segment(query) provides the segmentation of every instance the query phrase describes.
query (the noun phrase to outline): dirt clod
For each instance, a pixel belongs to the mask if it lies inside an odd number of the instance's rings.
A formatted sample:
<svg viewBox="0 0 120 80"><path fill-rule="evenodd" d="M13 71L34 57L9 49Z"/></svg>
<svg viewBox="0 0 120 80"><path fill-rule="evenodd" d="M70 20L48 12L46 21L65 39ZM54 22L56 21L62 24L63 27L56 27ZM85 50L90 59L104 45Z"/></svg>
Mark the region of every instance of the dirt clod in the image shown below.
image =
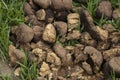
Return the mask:
<svg viewBox="0 0 120 80"><path fill-rule="evenodd" d="M33 29L28 26L25 24L20 24L16 31L17 41L22 43L26 43L31 41L33 38L34 34Z"/></svg>
<svg viewBox="0 0 120 80"><path fill-rule="evenodd" d="M120 9L119 11L118 5L113 5L113 1L103 0L97 0L99 1L91 0L27 0L24 4L23 9L25 18L25 23L22 23L18 25L13 24L14 26L11 28L10 33L10 41L13 42L13 45L9 45L8 52L11 66L16 68L15 75L20 77L22 77L18 75L23 75L24 78L24 73L19 73L19 70L22 69L21 65L16 64L16 62L23 64L24 57L27 60L28 64L24 63L26 67L30 63L34 63L38 64L36 66L38 73L36 76L38 78L32 80L104 80L109 79L110 73L114 68L115 72L115 75L118 75L115 77L120 77L119 63L120 49L120 43L119 20L119 16ZM28 52L25 56L24 52L21 49L27 52ZM29 69L32 70L32 67Z"/></svg>
<svg viewBox="0 0 120 80"><path fill-rule="evenodd" d="M95 47L97 43L93 38L92 40L92 38L88 32L83 32L80 37L80 42L84 45L88 46L92 46Z"/></svg>
<svg viewBox="0 0 120 80"><path fill-rule="evenodd" d="M46 59L46 52L44 50L37 48L35 49L33 49L32 52L33 55L37 56L37 62L40 63ZM31 55L31 57L32 57L32 56Z"/></svg>
<svg viewBox="0 0 120 80"><path fill-rule="evenodd" d="M61 43L55 43L54 47L53 47L55 52L60 58L64 58L66 54L66 50L62 45Z"/></svg>
<svg viewBox="0 0 120 80"><path fill-rule="evenodd" d="M118 19L120 16L120 9L118 8L119 9L115 9L113 12L113 13L112 17L113 15L113 19L118 20Z"/></svg>
<svg viewBox="0 0 120 80"><path fill-rule="evenodd" d="M112 6L110 2L108 1L102 1L98 4L100 5L98 6L96 15L99 17L105 16L103 17L106 18L111 19L112 15Z"/></svg>
<svg viewBox="0 0 120 80"><path fill-rule="evenodd" d="M86 62L83 62L82 65L83 69L89 74L93 74L91 66Z"/></svg>
<svg viewBox="0 0 120 80"><path fill-rule="evenodd" d="M119 70L120 62L119 64L120 57L116 57L112 58L109 62L109 65L119 76L120 72L120 68Z"/></svg>
<svg viewBox="0 0 120 80"><path fill-rule="evenodd" d="M36 16L38 20L45 20L46 14L45 10L43 9L41 9L36 12Z"/></svg>
<svg viewBox="0 0 120 80"><path fill-rule="evenodd" d="M120 49L118 48L112 48L114 49L110 49L103 52L103 55L104 59L108 61L114 57L119 56L120 55L119 52L120 54Z"/></svg>
<svg viewBox="0 0 120 80"><path fill-rule="evenodd" d="M98 50L103 51L104 51L109 49L111 44L110 43L109 41L103 42L104 41L99 41L97 47Z"/></svg>
<svg viewBox="0 0 120 80"><path fill-rule="evenodd" d="M45 19L47 23L52 23L54 19L54 13L51 9L47 9L46 12L46 19Z"/></svg>
<svg viewBox="0 0 120 80"><path fill-rule="evenodd" d="M111 34L109 38L110 38L111 42L111 43L116 44L120 42L120 33L116 32L115 32Z"/></svg>
<svg viewBox="0 0 120 80"><path fill-rule="evenodd" d="M44 30L44 28L40 26L33 26L34 37L33 38L34 41L37 42L40 40L41 40L42 35Z"/></svg>
<svg viewBox="0 0 120 80"><path fill-rule="evenodd" d="M59 57L54 53L53 52L49 52L48 54L47 52L47 60L46 61L54 65L53 66L53 67L56 66L57 67L61 66L61 61Z"/></svg>
<svg viewBox="0 0 120 80"><path fill-rule="evenodd" d="M43 62L41 66L39 74L43 77L44 77L50 74L51 73L49 65L45 62Z"/></svg>
<svg viewBox="0 0 120 80"><path fill-rule="evenodd" d="M18 77L19 75L20 77L20 74L21 68L19 67L15 69L14 74L14 75Z"/></svg>
<svg viewBox="0 0 120 80"><path fill-rule="evenodd" d="M66 34L67 32L67 27L68 29L67 23L61 21L58 21L54 22L54 25L57 30L59 35L62 36Z"/></svg>
<svg viewBox="0 0 120 80"><path fill-rule="evenodd" d="M51 0L43 0L45 1L41 0L33 0L36 4L44 9L48 8L51 4Z"/></svg>
<svg viewBox="0 0 120 80"><path fill-rule="evenodd" d="M78 44L77 43L76 47L75 47L73 52L75 53L73 54L75 58L74 62L75 64L81 62L82 61L86 61L88 59L88 55L84 54L83 49L84 49L84 45Z"/></svg>
<svg viewBox="0 0 120 80"><path fill-rule="evenodd" d="M25 16L26 15L33 15L34 13L34 11L31 7L29 3L25 2L23 8Z"/></svg>
<svg viewBox="0 0 120 80"><path fill-rule="evenodd" d="M81 34L80 33L78 30L73 30L72 32L68 33L66 39L68 40L79 39Z"/></svg>
<svg viewBox="0 0 120 80"><path fill-rule="evenodd" d="M63 47L61 43L56 43L53 48L55 52L58 56L59 57L61 58L62 64L63 66L67 66L72 64L72 59L71 54L67 53L66 49Z"/></svg>
<svg viewBox="0 0 120 80"><path fill-rule="evenodd" d="M72 8L72 0L58 0L60 1L56 0L51 0L52 2L52 4L51 4L53 8L53 9L57 10L61 10L59 11L64 10L71 10Z"/></svg>
<svg viewBox="0 0 120 80"><path fill-rule="evenodd" d="M113 69L115 74L113 75L117 75L115 76L120 77L119 74L120 76L120 67L119 69L120 64L119 61L120 57L116 57L112 58L108 63L108 66L109 70L108 70L110 75L111 72L113 72Z"/></svg>
<svg viewBox="0 0 120 80"><path fill-rule="evenodd" d="M104 29L111 33L112 32L116 31L115 27L113 25L109 24L104 24L103 26L103 30Z"/></svg>
<svg viewBox="0 0 120 80"><path fill-rule="evenodd" d="M70 13L72 14L68 14L67 19L68 23L68 27L69 31L70 31L75 28L79 28L78 27L80 23L79 19L80 21L79 17L80 19L80 17L78 13Z"/></svg>
<svg viewBox="0 0 120 80"><path fill-rule="evenodd" d="M92 60L94 64L90 64L94 66L93 69L94 67L94 71L95 73L99 71L101 67L103 61L103 57L101 53L101 52L90 46L86 46L84 50L84 53L88 54ZM90 63L92 63L91 61Z"/></svg>
<svg viewBox="0 0 120 80"><path fill-rule="evenodd" d="M85 11L82 11L81 16L82 23L83 23L85 27L84 28L85 31L89 32L90 35L95 39L99 39L103 41L106 41L108 38L108 31L104 30L97 26L96 27L93 21L93 19L87 10L83 10Z"/></svg>
<svg viewBox="0 0 120 80"><path fill-rule="evenodd" d="M42 35L43 40L51 43L55 42L56 36L56 31L53 25L52 24L48 24L45 28L44 32L43 33L43 37Z"/></svg>
<svg viewBox="0 0 120 80"><path fill-rule="evenodd" d="M9 46L9 50L8 54L9 52L10 61L10 65L13 66L17 65L16 61L17 62L21 62L22 63L25 57L25 54L21 51L18 49L17 49L12 45Z"/></svg>

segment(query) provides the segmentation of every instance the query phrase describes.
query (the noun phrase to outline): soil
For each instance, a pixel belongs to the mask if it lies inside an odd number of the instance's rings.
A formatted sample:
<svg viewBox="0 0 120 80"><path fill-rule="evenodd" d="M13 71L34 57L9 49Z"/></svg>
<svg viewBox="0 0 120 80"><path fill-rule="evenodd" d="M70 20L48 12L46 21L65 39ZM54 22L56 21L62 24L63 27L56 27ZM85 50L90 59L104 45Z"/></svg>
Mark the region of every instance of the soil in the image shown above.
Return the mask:
<svg viewBox="0 0 120 80"><path fill-rule="evenodd" d="M4 76L2 77L9 76L11 80L21 80L17 77L15 77L14 73L14 69L13 68L9 66L8 62L0 60L0 75ZM0 80L4 80L1 78L0 76Z"/></svg>
<svg viewBox="0 0 120 80"><path fill-rule="evenodd" d="M114 25L106 23L103 24L103 26L99 26L94 23L94 19L93 16L91 16L89 11L81 7L76 7L76 11L72 9L72 0L47 0L44 1L40 0L29 0L24 3L24 9L23 7L25 18L25 23L21 23L21 24L12 28L10 34L10 39L13 43L13 44L9 46L9 51L10 63L14 68L17 64L17 66L20 67L16 62L17 61L21 63L23 63L23 58L24 60L25 56L24 52L20 50L21 48L28 51L28 56L29 62L37 62L39 72L37 80L106 80L110 78L110 74L115 68L115 73L116 77L120 77L120 68L119 70L120 62L119 63L120 55L120 43L119 45L120 39L120 33L116 30ZM112 19L117 20L119 16L118 11L119 13L119 9L113 9L110 1L105 1L101 0L99 3L95 13L97 19L102 17L105 19L110 20ZM2 69L1 73L6 75L6 69L9 75L12 72L10 67L5 64L5 67L0 68L1 69ZM73 0L77 2L82 4L86 4L87 0ZM31 26L27 25L31 23ZM107 71L106 68L110 68ZM81 27L82 31L80 29Z"/></svg>

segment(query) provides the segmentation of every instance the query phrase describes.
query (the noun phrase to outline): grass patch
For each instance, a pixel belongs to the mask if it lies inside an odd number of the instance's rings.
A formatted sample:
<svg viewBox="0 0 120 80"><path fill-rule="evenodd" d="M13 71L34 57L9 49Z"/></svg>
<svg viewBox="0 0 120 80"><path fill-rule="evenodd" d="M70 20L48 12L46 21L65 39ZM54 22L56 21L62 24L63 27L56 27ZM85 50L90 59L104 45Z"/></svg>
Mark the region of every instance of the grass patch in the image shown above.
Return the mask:
<svg viewBox="0 0 120 80"><path fill-rule="evenodd" d="M120 8L120 0L110 0L110 1L112 4L113 8Z"/></svg>
<svg viewBox="0 0 120 80"><path fill-rule="evenodd" d="M114 70L111 72L111 76L112 80L116 80L115 71Z"/></svg>
<svg viewBox="0 0 120 80"><path fill-rule="evenodd" d="M119 32L120 32L120 18L119 18L114 25Z"/></svg>
<svg viewBox="0 0 120 80"><path fill-rule="evenodd" d="M80 42L77 40L69 40L66 42L62 43L64 47L65 46L74 46Z"/></svg>
<svg viewBox="0 0 120 80"><path fill-rule="evenodd" d="M101 0L88 0L87 4L86 5L82 5L83 8L89 11L90 15L94 17L95 17L95 12L97 8L100 1Z"/></svg>
<svg viewBox="0 0 120 80"><path fill-rule="evenodd" d="M0 80L11 80L10 76L4 76L0 74Z"/></svg>
<svg viewBox="0 0 120 80"><path fill-rule="evenodd" d="M17 25L22 22L24 22L23 7L23 3L27 0L20 0L22 1L14 0L0 0L0 58L6 60L7 60L8 56L8 47L10 43L9 39L9 35L10 29L12 26Z"/></svg>
<svg viewBox="0 0 120 80"><path fill-rule="evenodd" d="M107 22L107 19L103 17L105 15L101 15L103 16L99 19L96 19L95 17L94 22L95 24L100 27L105 23Z"/></svg>
<svg viewBox="0 0 120 80"><path fill-rule="evenodd" d="M33 63L28 60L28 52L24 52L26 53L26 56L23 63L24 64L17 62L20 66L21 70L21 72L20 76L21 80L35 80L37 78L38 72L37 67L37 63Z"/></svg>

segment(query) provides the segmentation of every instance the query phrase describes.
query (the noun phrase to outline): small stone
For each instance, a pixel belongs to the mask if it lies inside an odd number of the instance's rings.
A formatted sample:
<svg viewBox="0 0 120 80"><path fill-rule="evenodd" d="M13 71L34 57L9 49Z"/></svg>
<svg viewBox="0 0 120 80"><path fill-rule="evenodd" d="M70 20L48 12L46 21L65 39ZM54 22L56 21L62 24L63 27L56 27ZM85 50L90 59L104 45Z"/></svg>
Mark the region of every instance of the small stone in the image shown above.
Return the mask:
<svg viewBox="0 0 120 80"><path fill-rule="evenodd" d="M86 62L83 62L82 65L83 69L89 74L91 74L89 75L93 74L91 66Z"/></svg>

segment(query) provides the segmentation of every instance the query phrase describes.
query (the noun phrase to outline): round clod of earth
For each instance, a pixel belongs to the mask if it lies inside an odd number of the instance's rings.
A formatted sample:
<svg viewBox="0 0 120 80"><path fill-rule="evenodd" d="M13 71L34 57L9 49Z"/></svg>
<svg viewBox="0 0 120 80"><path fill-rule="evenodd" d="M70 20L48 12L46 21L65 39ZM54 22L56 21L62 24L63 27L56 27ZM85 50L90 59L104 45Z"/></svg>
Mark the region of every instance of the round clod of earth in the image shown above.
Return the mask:
<svg viewBox="0 0 120 80"><path fill-rule="evenodd" d="M120 77L120 57L115 57L111 59L108 64L111 70L111 72L114 71L116 75L116 76Z"/></svg>
<svg viewBox="0 0 120 80"><path fill-rule="evenodd" d="M33 0L35 4L36 4L44 9L48 8L51 4L51 0Z"/></svg>
<svg viewBox="0 0 120 80"><path fill-rule="evenodd" d="M99 4L98 8L97 9L96 15L99 17L102 17L103 15L104 18L111 19L112 15L112 6L110 1L101 1Z"/></svg>
<svg viewBox="0 0 120 80"><path fill-rule="evenodd" d="M52 9L59 10L71 10L72 8L72 0L52 0L52 4L50 5L54 8Z"/></svg>
<svg viewBox="0 0 120 80"><path fill-rule="evenodd" d="M17 29L16 33L17 39L17 41L22 43L26 43L30 42L33 38L34 34L33 29L28 26L25 24L20 24L18 28Z"/></svg>

